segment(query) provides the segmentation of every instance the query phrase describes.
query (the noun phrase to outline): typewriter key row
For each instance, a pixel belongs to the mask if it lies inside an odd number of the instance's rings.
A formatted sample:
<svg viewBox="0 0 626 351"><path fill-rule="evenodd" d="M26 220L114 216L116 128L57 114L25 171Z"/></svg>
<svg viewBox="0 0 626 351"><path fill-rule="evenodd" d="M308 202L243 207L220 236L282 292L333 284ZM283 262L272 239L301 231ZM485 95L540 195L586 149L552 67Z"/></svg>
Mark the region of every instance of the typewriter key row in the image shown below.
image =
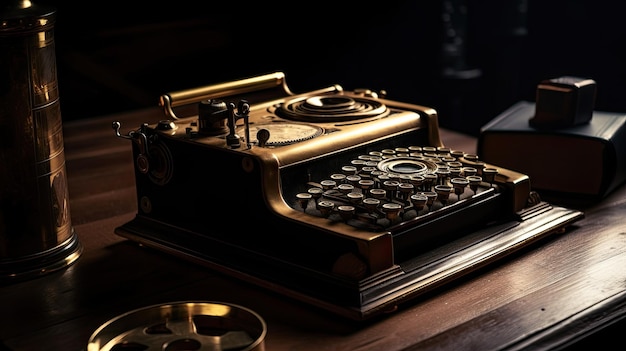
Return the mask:
<svg viewBox="0 0 626 351"><path fill-rule="evenodd" d="M386 226L428 214L450 205L457 205L485 190L493 187L498 169L487 167L474 155L443 148L413 146L409 148L386 149L372 152L358 157L327 178L316 182L310 182L308 190L296 195L300 209L314 215L346 221L358 220L367 223Z"/></svg>

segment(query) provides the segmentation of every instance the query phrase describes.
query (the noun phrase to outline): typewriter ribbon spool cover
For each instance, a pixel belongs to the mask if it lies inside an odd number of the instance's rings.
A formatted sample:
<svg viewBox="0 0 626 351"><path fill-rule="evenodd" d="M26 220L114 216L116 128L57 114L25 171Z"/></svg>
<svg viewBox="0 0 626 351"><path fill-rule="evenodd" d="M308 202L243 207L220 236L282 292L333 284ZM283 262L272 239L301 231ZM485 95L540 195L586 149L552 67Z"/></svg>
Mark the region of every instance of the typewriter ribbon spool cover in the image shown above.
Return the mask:
<svg viewBox="0 0 626 351"><path fill-rule="evenodd" d="M339 84L300 94L291 92L281 71L270 74L162 95L160 103L168 117L156 116L154 121L122 135L120 123L112 123L117 136L131 141L135 166L138 212L134 219L115 229L118 235L181 257L356 320L365 320L392 310L403 303L499 259L516 250L562 230L584 216L581 212L545 203L531 190L528 175L483 162L476 155L447 148L440 139L435 109L391 100L365 88L346 92ZM198 105L197 112L189 116L176 116L177 107ZM251 225L241 226L242 219Z"/></svg>

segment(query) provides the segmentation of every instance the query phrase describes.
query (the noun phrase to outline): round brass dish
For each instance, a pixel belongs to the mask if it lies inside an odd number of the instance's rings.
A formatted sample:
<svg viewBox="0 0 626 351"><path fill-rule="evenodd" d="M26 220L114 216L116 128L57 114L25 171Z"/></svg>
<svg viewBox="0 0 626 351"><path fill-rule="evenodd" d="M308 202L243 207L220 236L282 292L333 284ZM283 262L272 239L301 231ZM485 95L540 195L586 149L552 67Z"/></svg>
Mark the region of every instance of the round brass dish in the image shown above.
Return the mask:
<svg viewBox="0 0 626 351"><path fill-rule="evenodd" d="M92 335L89 340L87 351L154 350L212 350L263 351L266 332L266 323L258 314L251 310L241 306L220 302L180 301L140 308L120 315L108 321L97 329Z"/></svg>

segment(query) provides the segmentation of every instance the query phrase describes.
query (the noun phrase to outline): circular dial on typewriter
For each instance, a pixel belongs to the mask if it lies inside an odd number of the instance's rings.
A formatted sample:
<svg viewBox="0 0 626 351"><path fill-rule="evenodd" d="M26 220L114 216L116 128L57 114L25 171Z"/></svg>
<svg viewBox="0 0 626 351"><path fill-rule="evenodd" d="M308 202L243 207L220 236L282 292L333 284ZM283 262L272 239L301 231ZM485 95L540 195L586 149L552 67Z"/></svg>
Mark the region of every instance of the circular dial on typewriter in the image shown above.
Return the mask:
<svg viewBox="0 0 626 351"><path fill-rule="evenodd" d="M389 110L383 103L372 98L342 95L324 95L320 96L302 97L285 102L276 109L275 113L281 117L292 120L304 122L341 122L382 118L389 114Z"/></svg>
<svg viewBox="0 0 626 351"><path fill-rule="evenodd" d="M292 144L317 137L323 133L323 129L320 127L312 125L295 123L268 123L266 124L250 125L249 129L251 142L263 146L279 146ZM241 136L246 131L244 130L238 132Z"/></svg>

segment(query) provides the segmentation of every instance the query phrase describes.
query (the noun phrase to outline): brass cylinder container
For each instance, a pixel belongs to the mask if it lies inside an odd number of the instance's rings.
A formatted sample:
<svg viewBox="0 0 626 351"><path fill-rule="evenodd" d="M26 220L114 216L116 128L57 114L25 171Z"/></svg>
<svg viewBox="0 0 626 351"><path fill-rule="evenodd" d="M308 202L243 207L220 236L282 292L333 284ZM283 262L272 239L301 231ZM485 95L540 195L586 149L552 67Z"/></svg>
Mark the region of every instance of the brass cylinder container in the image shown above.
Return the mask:
<svg viewBox="0 0 626 351"><path fill-rule="evenodd" d="M54 8L39 7L28 1L10 1L0 12L0 280L11 280L36 276L63 268L73 263L80 255L82 249L71 223L68 188L66 174L62 124L57 77L54 35L56 12Z"/></svg>

